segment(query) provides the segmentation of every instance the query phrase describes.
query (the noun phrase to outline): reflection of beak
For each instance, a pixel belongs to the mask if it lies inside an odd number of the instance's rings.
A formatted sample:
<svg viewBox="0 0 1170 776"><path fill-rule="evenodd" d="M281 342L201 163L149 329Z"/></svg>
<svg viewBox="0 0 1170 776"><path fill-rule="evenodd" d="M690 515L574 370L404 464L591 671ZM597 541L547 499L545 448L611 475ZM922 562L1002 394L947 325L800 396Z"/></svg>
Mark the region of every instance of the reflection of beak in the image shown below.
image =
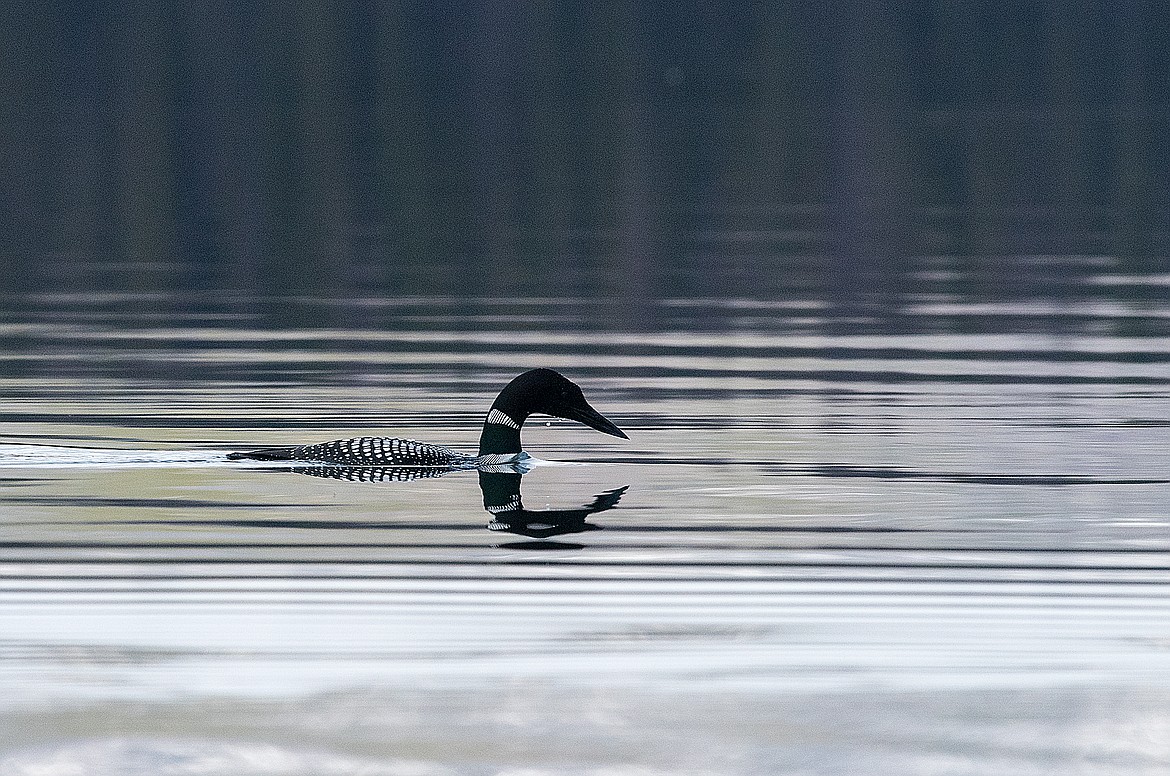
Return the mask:
<svg viewBox="0 0 1170 776"><path fill-rule="evenodd" d="M627 435L613 423L587 404L582 407L571 406L560 409L555 415L568 419L577 421L603 433L628 440Z"/></svg>

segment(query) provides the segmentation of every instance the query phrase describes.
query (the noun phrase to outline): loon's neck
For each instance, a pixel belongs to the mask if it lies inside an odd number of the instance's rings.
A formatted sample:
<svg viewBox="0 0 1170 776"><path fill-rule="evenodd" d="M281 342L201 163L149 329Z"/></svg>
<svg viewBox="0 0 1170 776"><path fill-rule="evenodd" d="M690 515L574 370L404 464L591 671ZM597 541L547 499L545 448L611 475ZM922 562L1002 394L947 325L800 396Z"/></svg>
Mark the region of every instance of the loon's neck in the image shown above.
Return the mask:
<svg viewBox="0 0 1170 776"><path fill-rule="evenodd" d="M522 452L520 430L529 413L500 400L505 397L501 396L492 406L485 421L479 444L479 455L508 454L517 454Z"/></svg>

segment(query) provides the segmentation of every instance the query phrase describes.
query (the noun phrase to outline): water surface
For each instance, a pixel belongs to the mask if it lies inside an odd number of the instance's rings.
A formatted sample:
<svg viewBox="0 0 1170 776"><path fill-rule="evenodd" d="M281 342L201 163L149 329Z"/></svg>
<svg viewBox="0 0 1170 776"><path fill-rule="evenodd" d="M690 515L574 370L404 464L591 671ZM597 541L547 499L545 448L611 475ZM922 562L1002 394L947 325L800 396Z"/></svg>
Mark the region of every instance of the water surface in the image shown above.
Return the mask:
<svg viewBox="0 0 1170 776"><path fill-rule="evenodd" d="M140 770L158 773L498 773L527 768L566 772L1163 773L1170 765L1170 534L1168 530L1170 346L1164 277L1123 274L1094 258L1059 300L953 293L963 275L922 269L923 288L894 307L847 305L795 289L780 300L748 297L463 299L378 293L362 298L178 294L75 293L6 296L0 341L0 773ZM534 418L524 430L526 449L543 461L519 483L527 510L572 510L617 491L616 500L563 534L523 535L492 529L476 472L402 482L356 482L221 458L229 450L370 434L403 436L471 450L492 397L518 371L553 366L581 384L592 404L630 434L628 443L562 420Z"/></svg>

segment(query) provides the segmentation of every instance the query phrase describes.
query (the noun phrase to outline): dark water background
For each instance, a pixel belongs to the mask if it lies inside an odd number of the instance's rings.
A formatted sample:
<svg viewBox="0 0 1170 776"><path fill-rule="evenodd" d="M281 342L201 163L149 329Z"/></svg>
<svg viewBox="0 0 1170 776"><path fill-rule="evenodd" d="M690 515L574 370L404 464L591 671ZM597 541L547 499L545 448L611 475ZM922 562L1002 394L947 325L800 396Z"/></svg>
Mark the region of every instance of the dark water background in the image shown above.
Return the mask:
<svg viewBox="0 0 1170 776"><path fill-rule="evenodd" d="M192 3L174 7L15 4L0 10L0 732L0 773L302 774L737 773L1160 774L1170 769L1169 299L1168 20L1155 6L1057 2L1004 9L981 3L629 5L597 17L553 5L300 4ZM534 537L493 530L474 472L408 482L349 482L222 460L228 449L385 433L471 449L494 393L517 372L538 365L564 371L631 440L538 418L525 429L526 449L543 460L520 484L527 509L573 509L625 487L615 505L586 518L593 530Z"/></svg>
<svg viewBox="0 0 1170 776"><path fill-rule="evenodd" d="M1003 5L991 3L626 3L606 14L550 3L330 3L308 0L292 4L196 2L137 9L106 2L14 3L3 9L4 53L0 57L0 194L5 287L36 290L46 262L61 262L58 283L87 290L123 261L135 262L129 288L361 295L373 287L399 294L546 295L612 298L783 293L796 276L835 299L875 298L884 305L913 290L919 256L942 256L983 271L960 276L974 293L1063 295L1065 269L1036 273L1022 256L1109 255L1127 267L1158 270L1170 245L1170 93L1169 14L1155 4L1073 1Z"/></svg>

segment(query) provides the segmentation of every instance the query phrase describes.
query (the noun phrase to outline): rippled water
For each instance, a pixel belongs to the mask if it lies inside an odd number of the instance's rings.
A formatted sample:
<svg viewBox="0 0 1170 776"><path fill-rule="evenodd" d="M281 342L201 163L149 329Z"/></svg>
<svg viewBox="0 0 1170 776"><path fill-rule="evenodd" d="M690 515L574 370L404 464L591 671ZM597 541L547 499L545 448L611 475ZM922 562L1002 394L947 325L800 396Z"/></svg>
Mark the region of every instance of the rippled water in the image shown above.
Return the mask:
<svg viewBox="0 0 1170 776"><path fill-rule="evenodd" d="M1163 773L1170 769L1170 428L1170 316L1164 276L1125 276L1101 265L1057 300L948 293L954 275L927 274L927 288L882 313L793 294L785 300L683 298L604 302L592 299L308 298L148 294L7 296L0 337L0 772L305 773L493 773L531 768L573 773ZM495 531L474 471L406 482L354 482L222 458L229 450L379 433L473 450L482 418L497 390L520 370L552 366L581 384L592 404L630 434L628 443L562 420L531 420L524 445L541 462L519 484L527 510L602 508L556 530Z"/></svg>

